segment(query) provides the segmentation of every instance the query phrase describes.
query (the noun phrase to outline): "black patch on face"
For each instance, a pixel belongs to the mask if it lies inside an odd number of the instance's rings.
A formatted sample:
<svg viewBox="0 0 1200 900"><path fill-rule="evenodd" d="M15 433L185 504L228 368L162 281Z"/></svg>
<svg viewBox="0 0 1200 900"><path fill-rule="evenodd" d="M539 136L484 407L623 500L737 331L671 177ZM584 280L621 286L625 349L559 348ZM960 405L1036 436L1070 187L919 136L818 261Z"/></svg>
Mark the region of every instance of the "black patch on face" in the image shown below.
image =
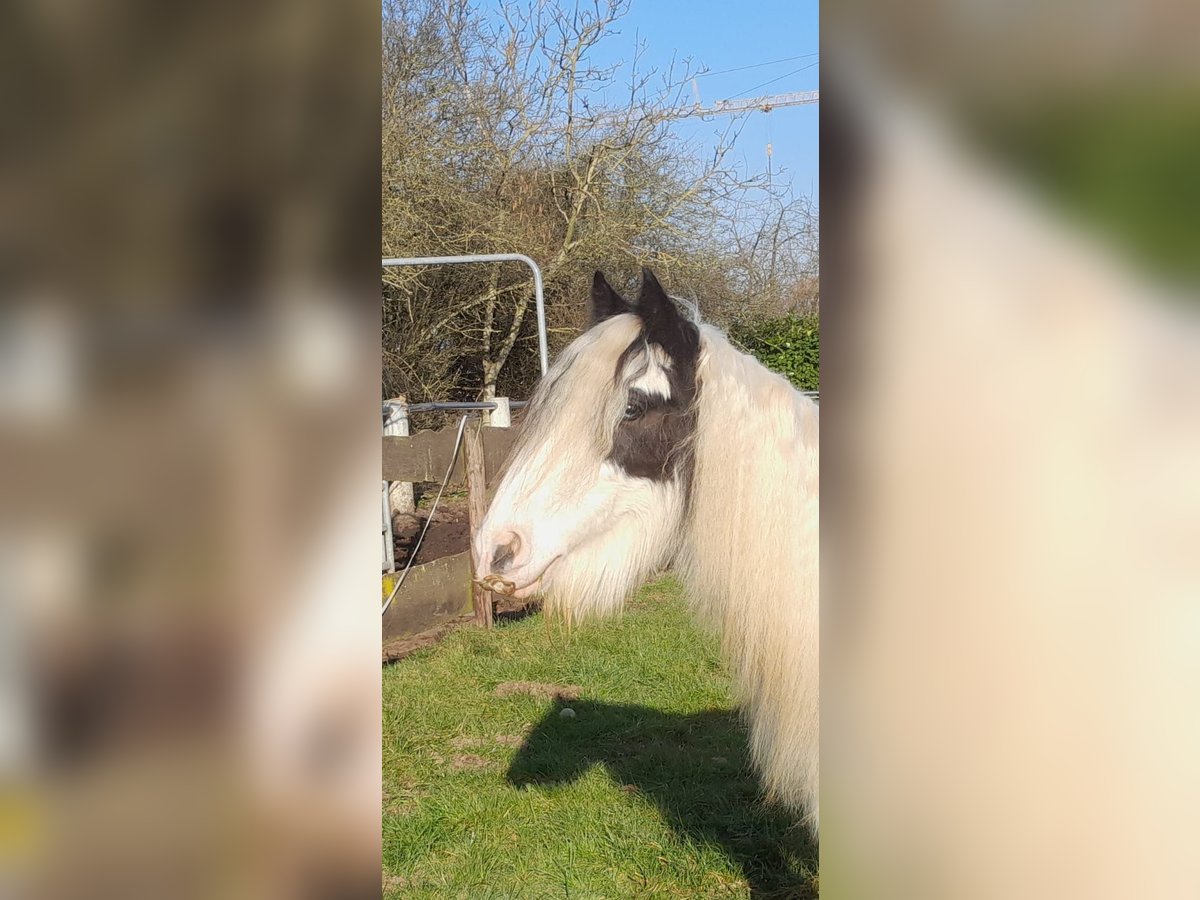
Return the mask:
<svg viewBox="0 0 1200 900"><path fill-rule="evenodd" d="M627 399L630 414L616 426L609 460L632 476L664 481L679 477L685 485L690 483L692 467L691 438L696 426L695 400L697 395L696 370L699 352L699 331L695 325L683 318L650 271L644 269L642 291L634 311L643 321L643 334L623 352L616 365L613 382L619 389L629 358L639 352L647 352L647 345L659 346L671 361L666 373L670 389L669 399L630 388Z"/></svg>

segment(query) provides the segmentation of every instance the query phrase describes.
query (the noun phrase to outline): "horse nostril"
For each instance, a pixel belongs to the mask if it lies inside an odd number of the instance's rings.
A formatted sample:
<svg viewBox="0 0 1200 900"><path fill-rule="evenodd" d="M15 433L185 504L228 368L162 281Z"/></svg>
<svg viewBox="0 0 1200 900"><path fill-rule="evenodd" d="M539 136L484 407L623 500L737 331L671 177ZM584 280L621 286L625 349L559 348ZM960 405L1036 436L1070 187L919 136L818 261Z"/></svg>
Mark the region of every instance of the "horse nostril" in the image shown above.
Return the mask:
<svg viewBox="0 0 1200 900"><path fill-rule="evenodd" d="M522 546L519 536L514 533L507 543L497 545L494 551L491 562L491 569L493 573L502 573L509 567Z"/></svg>

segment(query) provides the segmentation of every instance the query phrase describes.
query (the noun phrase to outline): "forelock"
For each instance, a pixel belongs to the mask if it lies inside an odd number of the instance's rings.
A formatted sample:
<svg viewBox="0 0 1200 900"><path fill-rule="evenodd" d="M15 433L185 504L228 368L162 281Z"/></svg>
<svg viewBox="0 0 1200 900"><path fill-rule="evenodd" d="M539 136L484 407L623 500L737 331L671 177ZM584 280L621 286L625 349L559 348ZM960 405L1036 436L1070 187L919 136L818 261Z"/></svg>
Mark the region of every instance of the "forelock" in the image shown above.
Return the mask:
<svg viewBox="0 0 1200 900"><path fill-rule="evenodd" d="M672 391L670 375L674 365L667 353L659 345L650 344L643 340L636 340L627 349L618 362L614 380L620 385L638 390L649 395L668 400L672 398Z"/></svg>
<svg viewBox="0 0 1200 900"><path fill-rule="evenodd" d="M535 392L529 415L523 427L522 444L545 439L551 430L572 429L576 434L597 436L603 449L611 439L612 429L620 418L624 405L623 393L613 381L613 374L631 345L638 343L642 328L640 320L630 314L622 314L605 320L592 327L569 345L551 367Z"/></svg>

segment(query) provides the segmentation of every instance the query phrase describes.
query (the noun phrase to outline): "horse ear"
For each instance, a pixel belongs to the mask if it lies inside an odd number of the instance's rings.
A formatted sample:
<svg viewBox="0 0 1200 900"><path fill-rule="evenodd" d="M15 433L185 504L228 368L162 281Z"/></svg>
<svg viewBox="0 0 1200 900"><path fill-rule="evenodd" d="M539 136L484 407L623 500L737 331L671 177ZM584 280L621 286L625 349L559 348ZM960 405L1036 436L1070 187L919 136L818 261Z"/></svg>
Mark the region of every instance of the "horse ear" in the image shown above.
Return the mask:
<svg viewBox="0 0 1200 900"><path fill-rule="evenodd" d="M649 268L642 268L643 279L636 310L644 325L644 334L647 340L662 347L674 359L693 358L698 347L698 338L695 328L682 316L653 273Z"/></svg>
<svg viewBox="0 0 1200 900"><path fill-rule="evenodd" d="M594 274L590 297L589 310L590 321L592 325L610 317L631 311L629 304L610 286L601 272L597 270Z"/></svg>
<svg viewBox="0 0 1200 900"><path fill-rule="evenodd" d="M636 312L644 321L649 338L653 339L655 331L664 326L673 326L675 321L681 318L674 304L650 269L643 267L642 272L642 283L637 305Z"/></svg>
<svg viewBox="0 0 1200 900"><path fill-rule="evenodd" d="M642 268L642 284L637 303L637 312L644 318L651 318L661 315L669 315L677 312L673 304L653 272L647 267Z"/></svg>

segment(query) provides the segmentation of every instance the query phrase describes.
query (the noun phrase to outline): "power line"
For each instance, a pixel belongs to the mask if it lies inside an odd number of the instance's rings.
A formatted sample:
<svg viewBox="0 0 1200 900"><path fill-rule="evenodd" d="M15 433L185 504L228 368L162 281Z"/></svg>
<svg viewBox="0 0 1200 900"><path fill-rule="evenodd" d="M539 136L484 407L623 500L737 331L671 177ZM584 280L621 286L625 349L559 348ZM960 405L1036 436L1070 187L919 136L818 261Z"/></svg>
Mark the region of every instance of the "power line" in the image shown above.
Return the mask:
<svg viewBox="0 0 1200 900"><path fill-rule="evenodd" d="M699 78L731 73L736 72L770 66L802 59L818 56L818 51L791 57L765 62L716 71L706 71L692 77Z"/></svg>
<svg viewBox="0 0 1200 900"><path fill-rule="evenodd" d="M818 64L814 62L757 85L738 94L734 99L741 98L763 87L768 86L805 70L813 67Z"/></svg>

